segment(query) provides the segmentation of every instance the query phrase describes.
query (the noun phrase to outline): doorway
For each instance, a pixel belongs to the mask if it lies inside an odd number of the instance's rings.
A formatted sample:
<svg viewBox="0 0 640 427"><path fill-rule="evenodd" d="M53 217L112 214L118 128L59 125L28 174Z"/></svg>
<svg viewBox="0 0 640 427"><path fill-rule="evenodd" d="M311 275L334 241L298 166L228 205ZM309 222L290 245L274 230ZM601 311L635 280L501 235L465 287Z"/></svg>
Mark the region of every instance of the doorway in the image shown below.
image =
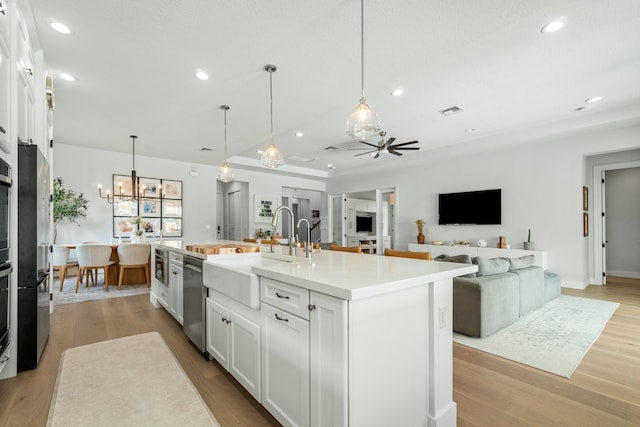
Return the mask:
<svg viewBox="0 0 640 427"><path fill-rule="evenodd" d="M293 227L297 227L298 222L303 218L309 221L310 235L310 241L318 244L321 240L321 218L320 214L321 210L322 192L314 190L309 190L287 187L282 187L282 205L289 207L294 214L295 222ZM293 235L296 236L298 241L307 242L307 228L305 222L300 227L293 230ZM283 235L290 236L289 223L283 220L282 225Z"/></svg>
<svg viewBox="0 0 640 427"><path fill-rule="evenodd" d="M217 183L217 208L218 218L216 219L217 227L217 237L226 240L242 241L243 237L249 237L249 211L248 182L234 181L227 183L219 181Z"/></svg>
<svg viewBox="0 0 640 427"><path fill-rule="evenodd" d="M638 203L637 181L625 186L624 182L629 179L633 180L640 169L640 161L630 161L594 166L593 178L594 198L594 207L591 211L593 218L593 236L594 272L595 276L592 281L597 284L606 285L606 279L607 275L614 276L640 278L640 272L638 272L637 260L640 256L636 241L640 240L640 219L637 215L637 209L629 204ZM616 174L623 179L615 179ZM623 175L630 174L628 178Z"/></svg>

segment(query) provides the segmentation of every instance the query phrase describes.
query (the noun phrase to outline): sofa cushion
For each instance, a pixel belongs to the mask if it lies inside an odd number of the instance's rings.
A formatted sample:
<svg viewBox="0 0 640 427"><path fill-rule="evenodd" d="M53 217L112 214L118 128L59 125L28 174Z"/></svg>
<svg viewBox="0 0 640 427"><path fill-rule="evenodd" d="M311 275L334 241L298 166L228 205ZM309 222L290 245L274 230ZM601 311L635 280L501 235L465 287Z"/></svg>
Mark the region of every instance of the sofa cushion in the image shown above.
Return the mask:
<svg viewBox="0 0 640 427"><path fill-rule="evenodd" d="M511 271L528 267L534 265L535 261L535 255L527 255L517 258L508 258L510 265L509 271Z"/></svg>
<svg viewBox="0 0 640 427"><path fill-rule="evenodd" d="M472 264L471 256L465 254L450 256L446 254L438 255L434 260L436 261L449 262L457 263ZM462 277L472 278L476 277L476 273L474 272L461 276Z"/></svg>
<svg viewBox="0 0 640 427"><path fill-rule="evenodd" d="M478 271L476 276L484 276L504 273L509 271L510 264L509 261L503 258L491 258L477 257Z"/></svg>

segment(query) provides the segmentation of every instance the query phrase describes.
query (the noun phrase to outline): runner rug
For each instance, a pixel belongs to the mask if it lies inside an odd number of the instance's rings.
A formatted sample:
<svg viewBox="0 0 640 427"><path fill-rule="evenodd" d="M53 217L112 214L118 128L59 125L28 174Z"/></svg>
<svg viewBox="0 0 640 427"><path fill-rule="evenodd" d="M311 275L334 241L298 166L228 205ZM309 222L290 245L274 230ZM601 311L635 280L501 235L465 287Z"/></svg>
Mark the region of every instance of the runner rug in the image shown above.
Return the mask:
<svg viewBox="0 0 640 427"><path fill-rule="evenodd" d="M159 334L154 332L105 341L69 349L63 353L49 413L47 426L219 426L217 421Z"/></svg>

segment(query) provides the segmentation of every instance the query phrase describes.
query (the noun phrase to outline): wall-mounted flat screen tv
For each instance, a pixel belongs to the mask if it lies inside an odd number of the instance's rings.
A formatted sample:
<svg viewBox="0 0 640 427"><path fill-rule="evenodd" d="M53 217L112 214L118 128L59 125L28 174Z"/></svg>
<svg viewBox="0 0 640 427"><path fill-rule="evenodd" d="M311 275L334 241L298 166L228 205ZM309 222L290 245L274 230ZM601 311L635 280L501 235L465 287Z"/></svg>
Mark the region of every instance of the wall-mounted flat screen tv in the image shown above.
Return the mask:
<svg viewBox="0 0 640 427"><path fill-rule="evenodd" d="M372 232L373 230L373 218L368 216L356 216L356 232Z"/></svg>
<svg viewBox="0 0 640 427"><path fill-rule="evenodd" d="M497 225L501 224L501 189L492 189L490 190L439 194L439 225Z"/></svg>

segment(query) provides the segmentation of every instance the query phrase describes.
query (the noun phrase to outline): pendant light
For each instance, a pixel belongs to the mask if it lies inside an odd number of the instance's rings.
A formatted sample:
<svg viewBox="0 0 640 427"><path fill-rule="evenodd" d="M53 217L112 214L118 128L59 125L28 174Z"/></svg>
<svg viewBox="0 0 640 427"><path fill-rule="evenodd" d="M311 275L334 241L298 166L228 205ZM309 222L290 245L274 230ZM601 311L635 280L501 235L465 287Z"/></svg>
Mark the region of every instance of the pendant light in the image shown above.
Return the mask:
<svg viewBox="0 0 640 427"><path fill-rule="evenodd" d="M285 163L282 155L278 150L274 143L273 122L273 99L272 74L277 70L275 65L268 64L263 68L270 73L270 115L271 119L270 123L271 127L270 138L270 142L266 150L262 152L261 159L262 166L263 165L270 168L276 168L281 166Z"/></svg>
<svg viewBox="0 0 640 427"><path fill-rule="evenodd" d="M139 184L135 168L135 142L138 137L135 135L129 135L132 139L133 151L132 160L133 158L131 176L131 194L129 195L124 194L122 182L119 183L119 189L117 193L114 187L114 193L112 196L109 190L106 190L106 195L102 196L102 189L101 185L98 185L98 190L100 198L106 198L108 203L113 204L115 201L120 202L125 202L130 201L135 202L139 199L146 188L146 186L139 187Z"/></svg>
<svg viewBox="0 0 640 427"><path fill-rule="evenodd" d="M360 103L357 107L355 112L350 115L347 121L346 132L349 135L362 141L379 134L381 125L379 116L368 108L364 94L364 0L361 0L361 94Z"/></svg>
<svg viewBox="0 0 640 427"><path fill-rule="evenodd" d="M218 180L225 182L231 182L234 178L230 168L227 162L227 111L231 108L227 105L223 105L219 107L224 110L224 126L225 130L224 135L224 161L222 165L218 176Z"/></svg>

